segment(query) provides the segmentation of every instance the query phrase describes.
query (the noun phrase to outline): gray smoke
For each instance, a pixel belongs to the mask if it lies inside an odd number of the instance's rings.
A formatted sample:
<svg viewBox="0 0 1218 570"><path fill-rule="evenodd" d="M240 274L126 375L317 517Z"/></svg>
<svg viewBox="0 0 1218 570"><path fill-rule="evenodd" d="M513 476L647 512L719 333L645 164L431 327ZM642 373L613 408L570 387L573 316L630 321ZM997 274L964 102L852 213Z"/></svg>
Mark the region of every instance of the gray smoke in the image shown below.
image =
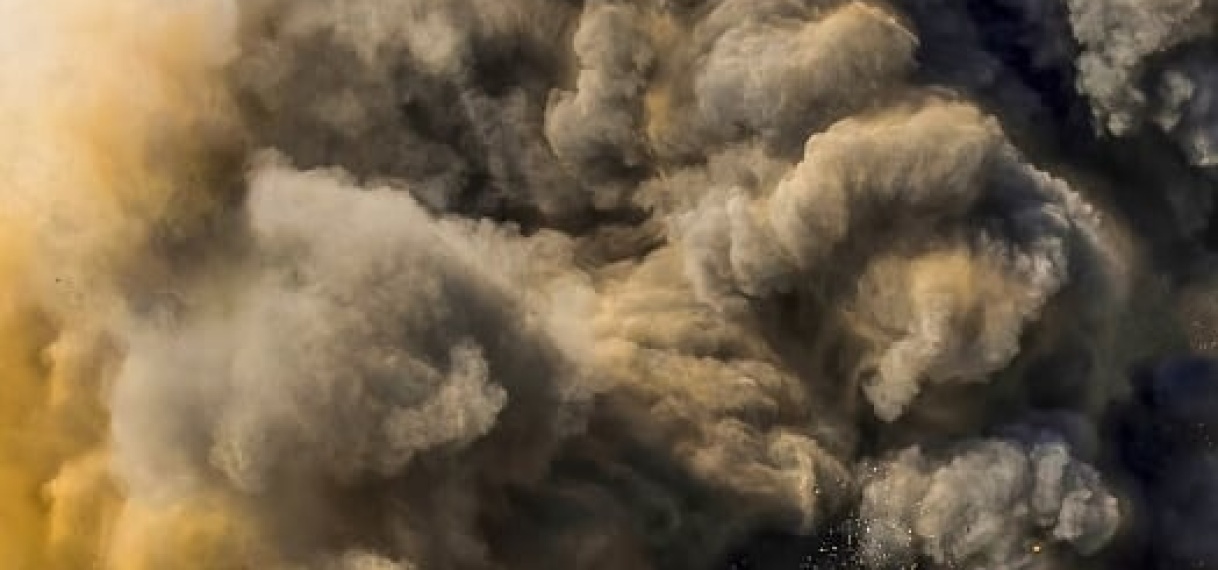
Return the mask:
<svg viewBox="0 0 1218 570"><path fill-rule="evenodd" d="M1051 568L1040 557L1056 543L1085 556L1101 548L1117 530L1119 513L1116 498L1109 494L1096 471L1072 457L1063 444L1041 444L1026 448L1006 442L982 441L962 450L940 465L932 462L917 448L907 449L888 462L863 468L864 491L860 514L864 526L862 551L865 560L877 565L907 563L920 554L937 564L952 567L1005 568Z"/></svg>
<svg viewBox="0 0 1218 570"><path fill-rule="evenodd" d="M118 381L113 405L118 468L140 499L167 501L207 491L209 486L251 496L298 549L329 542L334 528L349 525L364 529L351 548L392 546L396 559L431 566L480 563L484 546L471 533L474 513L443 501L430 508L416 502L436 492L474 500L478 488L539 479L561 436L579 426L585 401L578 372L523 310L524 300L510 292L508 277L527 252L503 243L513 239L496 228L471 223L434 221L405 194L383 189L358 192L338 173L301 173L267 162L252 179L248 198L249 248L224 276L199 285L181 307L135 324L128 359ZM383 496L358 498L362 486L382 488ZM372 562L350 562L344 568L376 568ZM454 545L430 553L441 542Z"/></svg>
<svg viewBox="0 0 1218 570"><path fill-rule="evenodd" d="M218 496L256 532L258 548L216 555L243 568L318 570L596 569L801 568L1161 568L1218 566L1209 538L1218 524L1217 460L1203 444L1163 459L1161 471L1142 469L1143 442L1173 438L1155 426L1218 423L1218 405L1179 411L1178 396L1151 398L1128 378L1133 365L1192 349L1213 351L1212 168L1218 148L1218 69L1212 44L1218 7L1202 0L1006 0L995 2L803 0L258 0L241 5L225 77L243 129L244 195L221 214L226 221L147 255L174 258L163 287L128 286L128 309L110 323L124 356L108 394L113 474L135 504L158 510ZM779 538L778 552L757 551L762 536Z"/></svg>

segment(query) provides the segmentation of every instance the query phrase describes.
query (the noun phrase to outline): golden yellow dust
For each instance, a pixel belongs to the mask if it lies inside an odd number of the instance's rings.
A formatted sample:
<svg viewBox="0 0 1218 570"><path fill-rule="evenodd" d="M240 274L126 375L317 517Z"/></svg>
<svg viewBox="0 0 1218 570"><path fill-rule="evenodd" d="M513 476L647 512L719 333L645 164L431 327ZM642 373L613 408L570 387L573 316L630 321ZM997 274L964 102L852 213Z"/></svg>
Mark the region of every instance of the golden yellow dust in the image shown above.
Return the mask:
<svg viewBox="0 0 1218 570"><path fill-rule="evenodd" d="M127 500L110 470L106 387L123 354L110 328L123 302L123 291L160 273L150 245L155 236L188 236L223 202L229 189L218 187L211 155L218 142L236 132L227 120L227 103L216 74L223 57L224 38L216 34L223 15L201 5L174 5L148 0L48 0L11 5L4 16L13 40L0 46L0 121L7 126L0 140L1 203L0 239L0 569L53 570L219 567L208 562L234 540L250 538L237 509L219 501L194 501L153 511ZM179 558L166 563L160 552L190 553L189 563Z"/></svg>

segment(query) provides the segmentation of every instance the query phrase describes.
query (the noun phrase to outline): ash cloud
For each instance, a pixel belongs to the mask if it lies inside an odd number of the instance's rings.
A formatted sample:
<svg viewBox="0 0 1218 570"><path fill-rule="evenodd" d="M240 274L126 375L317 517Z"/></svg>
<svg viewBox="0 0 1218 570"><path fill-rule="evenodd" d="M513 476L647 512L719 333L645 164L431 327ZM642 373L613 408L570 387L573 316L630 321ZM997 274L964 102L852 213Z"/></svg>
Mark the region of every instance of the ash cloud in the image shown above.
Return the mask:
<svg viewBox="0 0 1218 570"><path fill-rule="evenodd" d="M42 89L67 75L106 99L93 113L55 115L8 146L20 212L0 232L1 361L16 363L3 413L32 408L38 421L10 420L0 455L25 460L0 471L0 501L12 502L23 528L0 555L13 568L199 569L366 570L830 568L1169 568L1218 566L1210 540L1218 514L1212 446L1215 338L1213 197L1214 7L1207 1L1002 0L994 2L802 0L260 0L239 4L198 0L181 13L141 0L122 10L57 0L46 21L112 22L157 33L131 45L104 34L97 67L158 71L148 93L124 98L107 72L64 64L74 50L32 51ZM87 296L37 292L54 274L87 283ZM38 100L0 90L0 107L18 117ZM0 71L22 80L28 67L0 58ZM49 515L16 500L46 496Z"/></svg>
<svg viewBox="0 0 1218 570"><path fill-rule="evenodd" d="M562 433L580 424L578 372L522 313L522 301L505 288L506 267L524 261L523 250L513 260L495 256L511 250L484 242L511 238L491 228L432 219L405 194L384 189L356 192L339 173L303 173L270 164L253 177L247 202L250 240L234 282L203 283L192 301L131 331L130 354L116 382L113 405L116 464L138 500L168 501L213 489L242 495L260 515L274 517L272 531L299 548L333 542L346 548L343 525L362 529L349 548L388 548L394 560L431 566L474 564L484 557L468 516L442 502L427 510L414 502L436 491L474 500L480 489L538 479ZM377 567L367 557L341 553L346 568ZM383 497L357 496L376 487ZM401 512L389 505L399 502L413 506ZM428 551L452 541L452 550Z"/></svg>
<svg viewBox="0 0 1218 570"><path fill-rule="evenodd" d="M1045 568L1065 567L1042 556L1047 548L1061 548L1083 555L1092 554L1110 540L1119 526L1117 499L1106 489L1097 471L1072 456L1062 443L1042 443L1029 446L994 440L973 442L937 463L916 447L902 451L891 460L863 467L863 497L860 509L863 528L863 558L873 565L904 564L922 557L930 564L951 567Z"/></svg>

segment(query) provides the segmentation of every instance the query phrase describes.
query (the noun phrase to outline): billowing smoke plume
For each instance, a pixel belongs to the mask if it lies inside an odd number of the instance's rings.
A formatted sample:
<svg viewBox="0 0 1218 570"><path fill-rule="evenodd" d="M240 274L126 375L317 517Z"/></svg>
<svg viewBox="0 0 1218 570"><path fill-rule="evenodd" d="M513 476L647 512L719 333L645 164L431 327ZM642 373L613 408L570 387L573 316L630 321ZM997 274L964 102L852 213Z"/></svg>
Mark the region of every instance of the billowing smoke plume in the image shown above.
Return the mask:
<svg viewBox="0 0 1218 570"><path fill-rule="evenodd" d="M1218 5L1204 0L888 0L318 0L314 1L0 0L6 33L0 56L0 114L5 122L0 252L0 566L17 570L426 570L816 568L1161 569L1218 567L1217 364L1218 226L1212 211L1218 148Z"/></svg>
<svg viewBox="0 0 1218 570"><path fill-rule="evenodd" d="M1037 445L1027 450L1005 442L982 441L957 452L948 463L939 465L927 460L917 448L906 450L890 462L864 472L864 496L860 512L865 525L863 559L873 565L907 563L920 554L935 564L953 567L1035 567L1043 546L1037 540L1065 545L1078 554L1093 554L1113 536L1118 524L1117 500L1104 489L1100 476L1090 467L1074 459L1065 445Z"/></svg>

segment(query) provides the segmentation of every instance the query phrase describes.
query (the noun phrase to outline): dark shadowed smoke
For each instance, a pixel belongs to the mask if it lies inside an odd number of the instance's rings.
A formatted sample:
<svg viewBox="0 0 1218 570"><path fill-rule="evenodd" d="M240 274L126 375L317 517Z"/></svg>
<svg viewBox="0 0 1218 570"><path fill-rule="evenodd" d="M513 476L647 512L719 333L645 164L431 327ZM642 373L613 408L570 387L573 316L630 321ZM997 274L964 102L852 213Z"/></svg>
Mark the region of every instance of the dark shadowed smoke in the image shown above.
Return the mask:
<svg viewBox="0 0 1218 570"><path fill-rule="evenodd" d="M1217 227L1212 206L1218 151L1218 5L1205 0L588 0L258 0L243 6L240 53L228 73L252 147L238 235L203 268L178 278L186 297L130 316L127 359L113 396L116 469L141 501L172 501L201 492L235 497L266 535L266 567L334 570L604 568L876 568L1077 569L1218 567L1217 365L1201 359L1218 349ZM1192 350L1201 357L1157 362Z"/></svg>

